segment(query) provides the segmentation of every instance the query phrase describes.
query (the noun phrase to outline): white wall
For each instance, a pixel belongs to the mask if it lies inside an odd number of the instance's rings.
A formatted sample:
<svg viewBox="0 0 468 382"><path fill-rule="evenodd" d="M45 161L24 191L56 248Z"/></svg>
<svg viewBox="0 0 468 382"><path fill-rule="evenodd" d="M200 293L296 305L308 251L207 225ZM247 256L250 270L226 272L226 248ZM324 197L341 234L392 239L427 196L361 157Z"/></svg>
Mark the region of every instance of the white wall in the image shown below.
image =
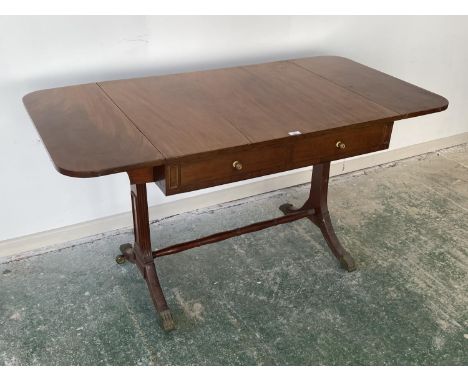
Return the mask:
<svg viewBox="0 0 468 382"><path fill-rule="evenodd" d="M0 176L0 240L12 238L129 211L128 182L125 174L89 179L78 179L62 176L55 171L21 101L23 95L33 90L101 80L211 68L325 54L345 56L431 90L448 98L451 104L446 112L396 123L391 147L397 148L453 135L468 131L468 17L324 17L314 16L289 17L0 17ZM163 203L178 197L165 198L156 187L150 187L150 204Z"/></svg>

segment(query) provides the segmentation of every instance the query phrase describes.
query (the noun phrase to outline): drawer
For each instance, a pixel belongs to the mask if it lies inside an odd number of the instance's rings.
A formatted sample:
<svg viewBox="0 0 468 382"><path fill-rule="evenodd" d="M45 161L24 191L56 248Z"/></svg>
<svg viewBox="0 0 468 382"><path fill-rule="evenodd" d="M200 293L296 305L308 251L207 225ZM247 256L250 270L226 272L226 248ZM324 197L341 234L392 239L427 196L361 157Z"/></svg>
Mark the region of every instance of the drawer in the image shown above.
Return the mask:
<svg viewBox="0 0 468 382"><path fill-rule="evenodd" d="M323 133L319 135L308 136L304 136L297 140L292 147L291 160L291 164L294 168L306 166L327 161L332 161L388 148L393 123L386 124L334 129Z"/></svg>
<svg viewBox="0 0 468 382"><path fill-rule="evenodd" d="M377 125L339 128L312 134L292 136L280 141L265 142L227 150L171 160L161 170L157 175L157 184L166 195L171 195L261 176L362 154L387 148L389 143L393 123Z"/></svg>
<svg viewBox="0 0 468 382"><path fill-rule="evenodd" d="M159 185L167 195L199 189L260 176L283 171L287 167L290 151L288 145L282 144L268 145L253 145L240 149L203 156L204 158L186 159L165 165L164 184L159 181Z"/></svg>

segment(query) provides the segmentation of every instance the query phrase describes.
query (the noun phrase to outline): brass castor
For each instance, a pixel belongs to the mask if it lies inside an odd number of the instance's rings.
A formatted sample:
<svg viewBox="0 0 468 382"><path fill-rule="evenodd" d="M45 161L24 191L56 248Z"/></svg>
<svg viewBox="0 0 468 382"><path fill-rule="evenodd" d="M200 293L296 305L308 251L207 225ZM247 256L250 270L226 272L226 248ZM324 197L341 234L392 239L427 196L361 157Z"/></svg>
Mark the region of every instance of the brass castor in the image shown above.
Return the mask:
<svg viewBox="0 0 468 382"><path fill-rule="evenodd" d="M127 255L131 252L133 248L131 244L127 243L125 244L123 244L119 247L121 254L117 256L116 257L115 259L118 265L124 264L127 260L126 255Z"/></svg>
<svg viewBox="0 0 468 382"><path fill-rule="evenodd" d="M115 261L116 259L116 263L120 265L125 263L126 261L126 260L125 256L121 254L121 255L116 256Z"/></svg>
<svg viewBox="0 0 468 382"><path fill-rule="evenodd" d="M162 326L165 331L171 331L175 329L175 324L171 313L169 309L160 313L161 320L162 322Z"/></svg>
<svg viewBox="0 0 468 382"><path fill-rule="evenodd" d="M352 258L350 254L347 253L343 255L339 260L342 267L349 272L355 271L356 269L356 265L353 258Z"/></svg>

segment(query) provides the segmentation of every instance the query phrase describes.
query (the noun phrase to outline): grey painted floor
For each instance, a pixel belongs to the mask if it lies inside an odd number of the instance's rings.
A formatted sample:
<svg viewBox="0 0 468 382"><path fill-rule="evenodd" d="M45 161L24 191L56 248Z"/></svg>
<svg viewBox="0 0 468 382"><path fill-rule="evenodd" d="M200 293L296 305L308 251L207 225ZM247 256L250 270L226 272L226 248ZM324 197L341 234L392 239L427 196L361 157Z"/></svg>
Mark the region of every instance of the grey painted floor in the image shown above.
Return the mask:
<svg viewBox="0 0 468 382"><path fill-rule="evenodd" d="M357 261L358 270L352 274L341 270L329 251L317 228L303 220L159 259L157 263L161 281L178 326L177 330L168 334L161 331L143 280L133 264L117 265L114 260L119 244L132 241L130 231L115 233L94 241L0 265L0 364L13 365L193 364L198 365L230 364L379 365L468 364L468 154L465 146L334 179L330 185L330 209L338 235ZM300 186L225 205L219 208L181 215L152 224L153 241L158 247L279 215L278 206L288 200L298 205L307 198L308 186Z"/></svg>

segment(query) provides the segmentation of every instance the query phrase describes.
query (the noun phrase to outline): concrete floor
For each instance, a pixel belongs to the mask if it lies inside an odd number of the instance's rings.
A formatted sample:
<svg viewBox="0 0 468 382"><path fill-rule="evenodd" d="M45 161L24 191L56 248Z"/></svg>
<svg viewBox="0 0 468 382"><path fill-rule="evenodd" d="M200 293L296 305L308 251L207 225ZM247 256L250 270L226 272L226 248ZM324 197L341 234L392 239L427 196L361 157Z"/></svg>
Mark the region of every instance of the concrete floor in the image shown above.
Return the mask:
<svg viewBox="0 0 468 382"><path fill-rule="evenodd" d="M182 365L254 365L263 364L290 365L468 365L468 152L465 146L334 179L330 183L330 208L337 232L343 244L353 255L359 267L355 273L345 273L331 255L318 229L306 219L157 260L161 282L177 323L177 330L168 334L160 329L143 279L132 264L117 265L114 260L119 244L132 241L130 231L114 233L93 241L0 265L0 365L121 365L125 364ZM151 225L153 240L158 247L279 215L277 207L288 200L298 205L307 198L308 186L299 186L211 209L177 216Z"/></svg>

